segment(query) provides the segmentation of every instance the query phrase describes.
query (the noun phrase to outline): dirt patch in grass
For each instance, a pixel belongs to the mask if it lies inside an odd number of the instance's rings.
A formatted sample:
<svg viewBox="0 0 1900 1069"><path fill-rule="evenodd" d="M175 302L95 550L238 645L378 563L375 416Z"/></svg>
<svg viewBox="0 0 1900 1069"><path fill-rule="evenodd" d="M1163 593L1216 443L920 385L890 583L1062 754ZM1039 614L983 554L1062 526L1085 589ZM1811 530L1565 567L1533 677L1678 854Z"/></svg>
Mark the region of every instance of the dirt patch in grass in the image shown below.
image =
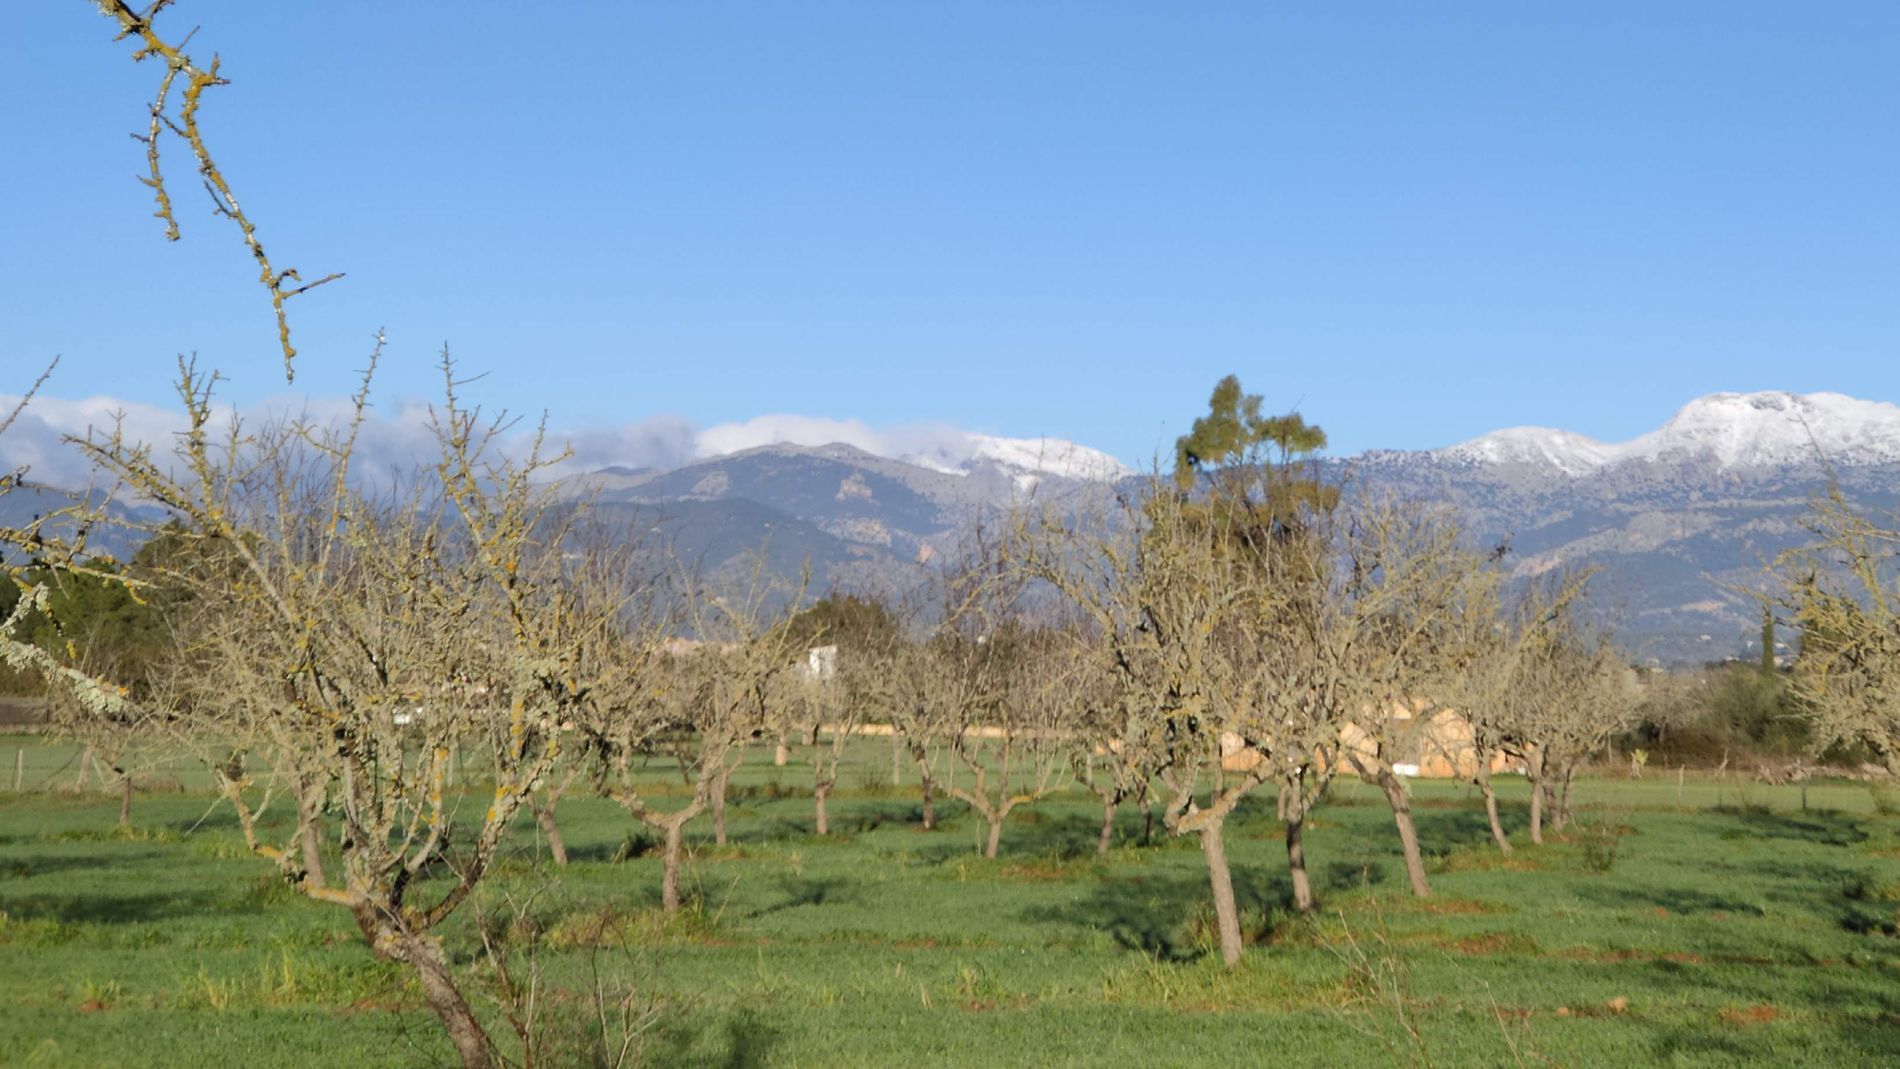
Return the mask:
<svg viewBox="0 0 1900 1069"><path fill-rule="evenodd" d="M1720 1010L1720 1017L1724 1023L1732 1025L1751 1026L1768 1024L1780 1018L1781 1012L1776 1006L1765 1004L1757 1004L1744 1007L1728 1007Z"/></svg>
<svg viewBox="0 0 1900 1069"><path fill-rule="evenodd" d="M1539 949L1535 940L1525 934L1508 932L1489 932L1433 941L1448 951L1466 955L1535 954Z"/></svg>
<svg viewBox="0 0 1900 1069"><path fill-rule="evenodd" d="M1542 856L1520 851L1506 856L1490 847L1455 850L1442 856L1437 862L1436 870L1442 872L1489 871L1512 872L1535 872L1543 870L1547 867Z"/></svg>
<svg viewBox="0 0 1900 1069"><path fill-rule="evenodd" d="M1416 912L1432 915L1491 915L1512 912L1511 907L1504 904L1479 900L1445 897L1414 900L1411 908Z"/></svg>
<svg viewBox="0 0 1900 1069"><path fill-rule="evenodd" d="M1557 952L1560 957L1573 960L1612 964L1635 962L1664 962L1683 965L1703 965L1707 960L1697 954L1681 951L1671 951L1657 952L1635 948L1608 948L1573 946Z"/></svg>
<svg viewBox="0 0 1900 1069"><path fill-rule="evenodd" d="M1024 883L1045 883L1075 880L1096 868L1096 860L1092 855L1086 858L1069 859L1052 857L1029 859L1008 862L997 865L993 871L996 879L1004 881Z"/></svg>

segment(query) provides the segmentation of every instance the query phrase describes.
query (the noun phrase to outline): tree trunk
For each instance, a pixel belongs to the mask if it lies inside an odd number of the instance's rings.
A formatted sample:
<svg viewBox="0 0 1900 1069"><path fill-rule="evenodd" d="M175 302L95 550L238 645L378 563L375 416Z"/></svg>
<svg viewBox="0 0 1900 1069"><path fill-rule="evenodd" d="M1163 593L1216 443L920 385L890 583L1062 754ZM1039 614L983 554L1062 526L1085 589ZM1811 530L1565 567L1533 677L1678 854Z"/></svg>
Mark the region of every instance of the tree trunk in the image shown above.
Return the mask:
<svg viewBox="0 0 1900 1069"><path fill-rule="evenodd" d="M531 798L530 807L547 842L552 859L557 866L565 866L569 864L569 856L556 819L557 802L551 798L544 805Z"/></svg>
<svg viewBox="0 0 1900 1069"><path fill-rule="evenodd" d="M133 796L133 783L131 774L121 771L119 775L120 785L120 799L119 824L120 828L129 828L130 820Z"/></svg>
<svg viewBox="0 0 1900 1069"><path fill-rule="evenodd" d="M716 845L723 846L728 844L728 836L725 815L730 770L722 770L714 782L710 804Z"/></svg>
<svg viewBox="0 0 1900 1069"><path fill-rule="evenodd" d="M1104 799L1103 804L1104 813L1098 841L1097 856L1106 856L1110 850L1114 834L1114 826L1118 805L1112 797Z"/></svg>
<svg viewBox="0 0 1900 1069"><path fill-rule="evenodd" d="M387 955L408 964L415 970L427 1002L443 1023L464 1069L490 1069L493 1065L488 1038L456 985L438 942L427 935L391 936L392 949Z"/></svg>
<svg viewBox="0 0 1900 1069"><path fill-rule="evenodd" d="M1311 912L1316 906L1304 855L1304 811L1296 807L1289 810L1285 826L1285 843L1296 911L1303 913Z"/></svg>
<svg viewBox="0 0 1900 1069"><path fill-rule="evenodd" d="M815 787L814 791L815 813L815 833L820 836L827 836L829 832L827 801L831 786L828 784Z"/></svg>
<svg viewBox="0 0 1900 1069"><path fill-rule="evenodd" d="M999 849L1004 817L1002 813L988 817L988 835L984 853L984 857L990 859L997 858Z"/></svg>
<svg viewBox="0 0 1900 1069"><path fill-rule="evenodd" d="M1508 856L1512 853L1512 848L1502 826L1494 788L1487 777L1478 781L1478 785L1482 790L1492 836L1501 853Z"/></svg>
<svg viewBox="0 0 1900 1069"><path fill-rule="evenodd" d="M1574 771L1574 764L1565 768L1562 776L1555 813L1555 826L1559 831L1565 828L1571 823L1571 784Z"/></svg>
<svg viewBox="0 0 1900 1069"><path fill-rule="evenodd" d="M308 798L307 791L298 796L299 819L301 827L299 836L306 882L310 886L320 887L327 886L322 858L320 827L318 820L319 806L315 801Z"/></svg>
<svg viewBox="0 0 1900 1069"><path fill-rule="evenodd" d="M891 736L891 783L893 787L901 785L901 761L903 749L900 736L894 723Z"/></svg>
<svg viewBox="0 0 1900 1069"><path fill-rule="evenodd" d="M1240 961L1243 950L1239 926L1237 905L1222 838L1222 821L1215 821L1200 830L1199 834L1208 871L1215 911L1222 959L1227 966L1232 967Z"/></svg>
<svg viewBox="0 0 1900 1069"><path fill-rule="evenodd" d="M86 790L88 785L93 748L88 744L84 749L79 759L79 771L73 787L74 792L82 792Z"/></svg>
<svg viewBox="0 0 1900 1069"><path fill-rule="evenodd" d="M1407 795L1403 785L1390 770L1381 770L1377 781L1388 799L1400 837L1405 865L1413 894L1417 897L1429 897L1430 889L1425 872Z"/></svg>
<svg viewBox="0 0 1900 1069"><path fill-rule="evenodd" d="M682 847L684 820L675 820L664 827L665 839L663 862L662 905L665 912L669 914L677 912L681 905L679 875Z"/></svg>
<svg viewBox="0 0 1900 1069"><path fill-rule="evenodd" d="M1529 771L1531 793L1529 819L1530 823L1529 836L1533 844L1542 845L1543 802L1542 763L1541 757L1530 762Z"/></svg>
<svg viewBox="0 0 1900 1069"><path fill-rule="evenodd" d="M922 830L931 831L935 829L936 823L934 780L925 772L921 778L922 801Z"/></svg>
<svg viewBox="0 0 1900 1069"><path fill-rule="evenodd" d="M790 750L785 736L781 735L777 741L774 756L774 766L783 767L788 763L790 756Z"/></svg>

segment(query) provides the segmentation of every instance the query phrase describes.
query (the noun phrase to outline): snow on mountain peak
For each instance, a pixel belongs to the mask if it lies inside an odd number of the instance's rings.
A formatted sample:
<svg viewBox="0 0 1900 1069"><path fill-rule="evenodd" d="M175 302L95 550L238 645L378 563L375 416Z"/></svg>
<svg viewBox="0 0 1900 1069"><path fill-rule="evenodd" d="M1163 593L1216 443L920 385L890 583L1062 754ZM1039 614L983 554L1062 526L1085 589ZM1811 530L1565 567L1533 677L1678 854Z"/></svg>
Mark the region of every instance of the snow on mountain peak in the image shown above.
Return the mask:
<svg viewBox="0 0 1900 1069"><path fill-rule="evenodd" d="M1539 464L1552 466L1568 475L1581 475L1600 467L1611 459L1613 447L1589 437L1562 430L1538 427L1518 427L1500 430L1433 452L1438 456L1450 459L1489 464Z"/></svg>
<svg viewBox="0 0 1900 1069"><path fill-rule="evenodd" d="M973 434L969 437L974 448L969 464L986 459L1005 467L1080 480L1109 481L1132 474L1132 470L1108 454L1070 441L1047 437L1019 439Z"/></svg>
<svg viewBox="0 0 1900 1069"><path fill-rule="evenodd" d="M1862 400L1835 393L1795 394L1781 390L1750 393L1715 393L1689 402L1665 425L1618 448L1623 457L1648 459L1708 455L1724 468L1768 466L1824 459L1834 463L1851 465L1900 461L1900 405Z"/></svg>
<svg viewBox="0 0 1900 1069"><path fill-rule="evenodd" d="M1566 431L1536 427L1508 428L1432 452L1435 457L1476 464L1526 464L1550 467L1573 477L1624 461L1708 458L1724 469L1768 467L1825 460L1834 464L1853 465L1900 462L1900 406L1832 393L1793 394L1782 390L1750 393L1713 393L1690 402L1662 427L1624 443L1607 443Z"/></svg>
<svg viewBox="0 0 1900 1069"><path fill-rule="evenodd" d="M1106 453L1069 441L1050 437L1008 438L966 432L953 442L941 442L926 450L909 453L899 459L948 474L967 475L988 465L1004 469L1019 492L1028 493L1046 476L1089 481L1110 481L1129 475L1133 470Z"/></svg>

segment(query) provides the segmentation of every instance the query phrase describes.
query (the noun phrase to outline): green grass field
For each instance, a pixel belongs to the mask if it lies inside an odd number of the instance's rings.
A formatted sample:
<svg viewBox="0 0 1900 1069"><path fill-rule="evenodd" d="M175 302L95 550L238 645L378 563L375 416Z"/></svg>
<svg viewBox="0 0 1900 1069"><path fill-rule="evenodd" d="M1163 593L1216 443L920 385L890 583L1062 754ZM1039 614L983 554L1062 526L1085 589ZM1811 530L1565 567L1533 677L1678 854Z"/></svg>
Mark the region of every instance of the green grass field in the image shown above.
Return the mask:
<svg viewBox="0 0 1900 1069"><path fill-rule="evenodd" d="M1325 915L1316 921L1292 917L1272 796L1259 796L1229 824L1229 849L1254 946L1231 973L1211 955L1202 860L1192 841L1133 846L1139 823L1131 812L1108 859L1091 856L1098 811L1077 791L1011 820L998 861L978 857L979 821L952 805L942 831L913 829L914 798L879 782L875 746L833 802L833 836L813 837L801 768L772 769L765 753L736 780L729 847L713 847L705 820L693 825L692 909L672 922L657 918L658 866L616 807L577 796L561 812L574 863L553 879L528 826L484 902L500 912L502 891L527 902L551 1019L583 1020L594 982L635 985L660 1008L649 1051L655 1064L724 1066L1371 1065L1900 1065L1900 818L1878 815L1862 786L1816 785L1803 812L1795 790L1665 778L1581 782L1580 828L1540 849L1524 841L1524 784L1504 784L1519 853L1505 860L1489 845L1479 803L1464 786L1422 782L1414 791L1436 896L1408 897L1387 810L1371 789L1341 784L1307 839ZM118 833L116 796L0 793L0 1064L59 1066L409 1066L449 1064L448 1046L401 971L374 961L341 910L299 899L244 853L229 814L181 770L171 792L139 796L130 834ZM465 909L445 938L472 981L482 981L473 915ZM32 783L70 780L69 752L27 741ZM9 785L14 740L0 739Z"/></svg>

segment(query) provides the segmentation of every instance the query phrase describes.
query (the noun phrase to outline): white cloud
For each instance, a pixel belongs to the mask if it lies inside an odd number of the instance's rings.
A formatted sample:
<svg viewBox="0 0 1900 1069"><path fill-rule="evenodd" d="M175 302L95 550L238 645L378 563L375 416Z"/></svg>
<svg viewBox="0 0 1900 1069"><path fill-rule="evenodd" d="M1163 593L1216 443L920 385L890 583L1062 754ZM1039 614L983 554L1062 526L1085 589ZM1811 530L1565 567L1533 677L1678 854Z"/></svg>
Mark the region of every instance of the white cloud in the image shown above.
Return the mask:
<svg viewBox="0 0 1900 1069"><path fill-rule="evenodd" d="M789 414L766 414L742 422L719 424L698 432L694 456L701 458L719 456L763 446L785 443L809 447L841 443L881 457L898 458L926 456L967 460L976 453L977 435L941 424L919 424L877 428L857 419L837 419Z"/></svg>
<svg viewBox="0 0 1900 1069"><path fill-rule="evenodd" d="M76 487L87 484L89 473L86 459L64 439L68 436L85 437L89 432L108 434L119 425L128 439L152 444L156 448L168 448L173 436L186 429L182 413L167 408L124 401L101 395L75 400L39 395L23 410L0 441L0 472L26 467L30 479L53 486ZM20 396L0 394L0 412L11 412L20 403Z"/></svg>

